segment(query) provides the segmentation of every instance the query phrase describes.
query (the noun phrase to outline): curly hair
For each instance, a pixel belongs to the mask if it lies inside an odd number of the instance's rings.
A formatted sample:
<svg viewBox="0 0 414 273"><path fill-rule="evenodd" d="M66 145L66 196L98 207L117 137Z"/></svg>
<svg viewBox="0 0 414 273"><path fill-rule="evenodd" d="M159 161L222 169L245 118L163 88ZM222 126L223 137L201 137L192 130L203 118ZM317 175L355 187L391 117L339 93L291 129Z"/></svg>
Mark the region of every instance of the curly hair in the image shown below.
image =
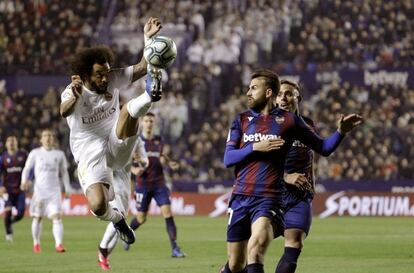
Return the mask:
<svg viewBox="0 0 414 273"><path fill-rule="evenodd" d="M84 48L77 52L70 62L71 70L72 75L80 75L82 79L85 76L91 76L93 69L93 64L99 64L104 65L102 64L108 63L111 65L114 59L114 56L110 48L106 46L100 45L102 46L96 46L88 48Z"/></svg>

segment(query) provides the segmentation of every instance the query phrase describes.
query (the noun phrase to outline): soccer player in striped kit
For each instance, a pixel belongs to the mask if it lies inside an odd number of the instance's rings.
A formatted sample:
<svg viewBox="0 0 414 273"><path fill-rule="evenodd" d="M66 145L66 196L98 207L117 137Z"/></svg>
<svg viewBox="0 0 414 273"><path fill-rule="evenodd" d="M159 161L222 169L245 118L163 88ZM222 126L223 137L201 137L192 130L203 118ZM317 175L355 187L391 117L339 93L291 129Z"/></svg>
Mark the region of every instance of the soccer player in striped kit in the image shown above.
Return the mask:
<svg viewBox="0 0 414 273"><path fill-rule="evenodd" d="M149 111L142 119L142 133L141 138L144 142L149 161L148 167L145 170L139 167L131 170L136 177L136 200L138 212L137 217L132 220L130 224L131 228L135 230L140 226L145 223L150 203L153 197L160 208L162 214L165 219L167 231L170 241L172 252L172 257L177 258L184 258L186 254L182 252L176 241L177 231L174 219L171 210L170 191L165 184L165 180L163 170L163 164L167 164L172 170L179 170L179 163L172 160L162 152L163 143L161 137L154 135L154 123L155 115ZM125 251L129 249L129 244L124 244Z"/></svg>
<svg viewBox="0 0 414 273"><path fill-rule="evenodd" d="M21 176L27 157L27 152L18 149L18 141L16 136L11 135L6 138L6 151L0 156L0 196L7 192L8 197L5 203L4 221L6 234L6 242L13 242L13 235L12 224L13 224L19 221L23 218L25 210L25 192L20 189L21 181ZM12 212L12 207L15 207L18 214L13 217ZM2 175L4 179L1 179Z"/></svg>
<svg viewBox="0 0 414 273"><path fill-rule="evenodd" d="M314 194L313 159L314 158L313 151L296 139L289 151L285 163L284 180L287 191L285 197L285 212L284 216L285 220L285 227L284 234L285 246L284 253L279 262L276 269L276 273L294 273L296 269L297 263L304 241L308 234L312 220L312 202ZM302 99L299 85L291 81L285 80L281 80L281 88L276 98L276 104L280 109L300 115L299 110L299 104ZM306 117L302 116L303 120L315 131L315 127L313 121Z"/></svg>
<svg viewBox="0 0 414 273"><path fill-rule="evenodd" d="M247 96L249 110L237 115L231 126L224 156L224 164L228 167L235 166L235 174L236 178L229 204L229 218L227 230L228 263L220 270L225 273L234 272L263 273L264 256L269 245L273 238L283 233L284 229L284 202L283 198L285 191L283 177L285 160L290 148L295 140L299 140L322 155L327 156L337 148L346 133L362 122L362 117L353 114L346 117L342 116L338 122L338 130L326 139L319 137L299 116L281 109L272 106L280 87L279 78L275 73L268 70L260 70L253 73Z"/></svg>

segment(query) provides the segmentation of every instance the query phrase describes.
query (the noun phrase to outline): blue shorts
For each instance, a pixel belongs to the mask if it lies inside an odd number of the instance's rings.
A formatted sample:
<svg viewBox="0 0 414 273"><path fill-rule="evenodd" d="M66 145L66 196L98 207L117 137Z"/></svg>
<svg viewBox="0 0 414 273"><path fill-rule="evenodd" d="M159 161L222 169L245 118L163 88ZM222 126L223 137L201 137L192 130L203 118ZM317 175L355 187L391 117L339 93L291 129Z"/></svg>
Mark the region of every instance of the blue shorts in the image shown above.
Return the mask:
<svg viewBox="0 0 414 273"><path fill-rule="evenodd" d="M308 235L310 228L312 220L312 199L308 198L303 198L299 197L294 193L288 191L285 196L285 216L284 214L285 222L285 229L300 229L304 231Z"/></svg>
<svg viewBox="0 0 414 273"><path fill-rule="evenodd" d="M158 206L166 205L170 205L171 204L170 197L170 190L165 186L161 187L158 187L153 190L149 191L145 189L137 189L135 190L136 196L136 206L138 211L143 212L147 212L149 208L152 198L154 198Z"/></svg>
<svg viewBox="0 0 414 273"><path fill-rule="evenodd" d="M25 192L21 192L17 194L8 194L8 198L6 202L5 203L5 207L14 207L16 208L18 212L24 212L25 208Z"/></svg>
<svg viewBox="0 0 414 273"><path fill-rule="evenodd" d="M260 217L266 217L271 220L275 237L276 237L282 234L284 230L283 207L283 198L268 198L252 196L246 196L233 194L229 203L229 218L227 232L227 242L238 242L248 240L251 235L251 224Z"/></svg>

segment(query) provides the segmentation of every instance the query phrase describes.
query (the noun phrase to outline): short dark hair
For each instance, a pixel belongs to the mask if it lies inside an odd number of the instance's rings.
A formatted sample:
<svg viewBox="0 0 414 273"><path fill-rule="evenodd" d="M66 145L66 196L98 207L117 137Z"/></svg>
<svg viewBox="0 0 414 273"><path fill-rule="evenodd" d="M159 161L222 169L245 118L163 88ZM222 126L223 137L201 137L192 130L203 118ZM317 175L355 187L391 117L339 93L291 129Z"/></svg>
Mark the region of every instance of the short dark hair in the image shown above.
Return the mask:
<svg viewBox="0 0 414 273"><path fill-rule="evenodd" d="M294 87L299 93L298 101L301 102L303 98L302 98L300 85L299 84L292 81L286 79L282 79L280 82L280 85L286 84Z"/></svg>
<svg viewBox="0 0 414 273"><path fill-rule="evenodd" d="M102 65L108 63L111 65L114 59L114 55L109 47L101 45L100 46L96 46L88 48L84 48L77 52L70 62L71 70L72 75L80 75L81 79L85 76L91 76L93 69L93 65L97 63Z"/></svg>
<svg viewBox="0 0 414 273"><path fill-rule="evenodd" d="M155 117L155 114L152 112L148 112L143 116Z"/></svg>
<svg viewBox="0 0 414 273"><path fill-rule="evenodd" d="M280 89L280 87L279 76L275 73L274 72L267 69L261 69L256 71L252 74L251 79L259 78L264 78L266 86L270 88L273 92L273 96L276 96Z"/></svg>

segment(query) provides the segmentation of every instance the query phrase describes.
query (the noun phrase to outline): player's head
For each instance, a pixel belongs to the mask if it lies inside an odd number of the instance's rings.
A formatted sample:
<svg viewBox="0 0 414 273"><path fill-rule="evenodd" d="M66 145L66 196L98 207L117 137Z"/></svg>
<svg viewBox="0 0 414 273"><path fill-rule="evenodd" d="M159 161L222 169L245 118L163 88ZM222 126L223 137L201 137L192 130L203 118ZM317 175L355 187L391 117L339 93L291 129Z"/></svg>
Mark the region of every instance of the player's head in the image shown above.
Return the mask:
<svg viewBox="0 0 414 273"><path fill-rule="evenodd" d="M150 134L152 134L153 129L154 125L155 118L155 114L151 112L147 112L143 117L141 123L142 124L142 128L143 132Z"/></svg>
<svg viewBox="0 0 414 273"><path fill-rule="evenodd" d="M81 79L86 83L89 83L92 89L98 93L102 94L106 92L108 86L110 66L113 61L113 53L108 47L104 46L97 46L89 48L85 48L79 51L73 58L71 62L72 75L80 75Z"/></svg>
<svg viewBox="0 0 414 273"><path fill-rule="evenodd" d="M55 139L54 138L54 134L52 130L50 129L43 129L41 133L41 137L40 141L43 148L44 147L46 149L51 149L54 147L54 143Z"/></svg>
<svg viewBox="0 0 414 273"><path fill-rule="evenodd" d="M294 82L287 80L281 80L280 85L280 90L276 98L276 103L278 107L286 111L298 113L299 103L301 102L302 98L300 94L300 88L298 84Z"/></svg>
<svg viewBox="0 0 414 273"><path fill-rule="evenodd" d="M280 87L279 78L277 74L269 70L264 69L255 71L252 75L249 87L247 94L248 100L248 107L253 110L259 112L264 109L266 105L273 102L274 99L279 91Z"/></svg>
<svg viewBox="0 0 414 273"><path fill-rule="evenodd" d="M12 152L12 153L17 151L18 147L18 140L16 136L14 135L9 135L6 139L6 148L8 152Z"/></svg>

